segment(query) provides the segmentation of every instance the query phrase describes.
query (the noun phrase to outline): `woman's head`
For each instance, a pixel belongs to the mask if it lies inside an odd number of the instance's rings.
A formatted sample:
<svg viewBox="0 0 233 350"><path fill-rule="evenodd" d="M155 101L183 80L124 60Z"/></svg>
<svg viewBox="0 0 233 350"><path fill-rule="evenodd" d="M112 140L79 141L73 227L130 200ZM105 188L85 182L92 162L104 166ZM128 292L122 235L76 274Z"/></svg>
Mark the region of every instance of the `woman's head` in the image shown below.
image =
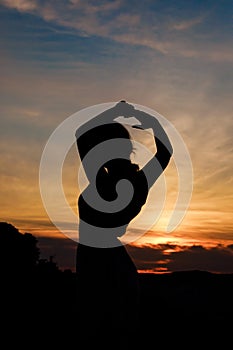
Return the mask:
<svg viewBox="0 0 233 350"><path fill-rule="evenodd" d="M128 130L121 124L117 122L114 122L110 124L105 124L97 126L89 130L83 134L77 139L77 143L80 156L81 160L87 155L87 153L93 149L98 145L106 141L117 139L123 139L125 143L117 142L116 140L116 147L122 148L119 150L123 158L129 159L133 149L133 147ZM108 143L106 143L106 147L108 147Z"/></svg>

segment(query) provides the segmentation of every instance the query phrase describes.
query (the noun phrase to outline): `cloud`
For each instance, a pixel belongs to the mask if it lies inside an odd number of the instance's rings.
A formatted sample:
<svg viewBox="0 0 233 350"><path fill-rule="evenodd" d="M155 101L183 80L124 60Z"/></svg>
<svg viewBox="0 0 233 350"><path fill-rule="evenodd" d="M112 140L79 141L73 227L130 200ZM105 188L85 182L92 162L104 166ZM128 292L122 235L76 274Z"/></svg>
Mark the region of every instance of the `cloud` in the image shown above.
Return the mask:
<svg viewBox="0 0 233 350"><path fill-rule="evenodd" d="M148 245L150 244L141 246L131 245L126 246L128 253L133 260L137 268L141 272L147 272L156 273L197 270L206 271L214 273L233 273L233 245L217 245L208 248L200 245L184 246L173 244ZM75 272L75 260L77 243L63 236L58 236L52 235L49 237L38 236L39 246L43 257L47 258L53 254L60 268L69 268Z"/></svg>
<svg viewBox="0 0 233 350"><path fill-rule="evenodd" d="M191 19L184 20L177 23L174 23L172 26L172 28L178 31L186 30L201 23L204 19L204 17L203 16L199 16L199 17Z"/></svg>
<svg viewBox="0 0 233 350"><path fill-rule="evenodd" d="M183 18L177 18L176 22L170 24L171 20L168 14L161 15L159 11L153 12L149 15L145 8L138 11L137 8L129 10L124 2L118 0L114 1L102 1L97 5L91 1L62 1L55 5L51 0L44 2L40 1L18 0L4 0L3 4L9 8L28 13L38 16L50 23L69 29L75 30L79 35L88 36L97 36L110 39L121 44L137 45L154 50L164 55L173 55L178 57L202 59L216 63L221 62L231 62L233 53L228 41L223 36L216 46L215 40L211 40L211 32L208 38L204 35L199 36L197 41L194 36L187 36L186 31L191 30L206 19L206 15L201 15L194 17L190 14ZM180 32L180 35L175 35L175 32Z"/></svg>
<svg viewBox="0 0 233 350"><path fill-rule="evenodd" d="M38 5L36 0L3 0L2 3L6 6L13 9L16 9L21 12L31 12L37 9Z"/></svg>
<svg viewBox="0 0 233 350"><path fill-rule="evenodd" d="M161 271L161 268L165 271L167 271L201 270L216 273L233 273L233 252L232 245L226 246L218 245L207 248L200 245L186 246L182 246L171 244L165 244L161 245L147 245L138 247L136 246L130 246L128 250L134 260L136 265L139 270L149 270L152 272Z"/></svg>
<svg viewBox="0 0 233 350"><path fill-rule="evenodd" d="M122 4L122 0L117 0L109 1L103 0L98 2L98 4L95 3L97 2L92 2L89 0L70 0L69 2L71 3L70 7L73 8L78 8L78 9L82 8L86 8L87 5L87 12L92 13L99 13L112 11L118 9Z"/></svg>

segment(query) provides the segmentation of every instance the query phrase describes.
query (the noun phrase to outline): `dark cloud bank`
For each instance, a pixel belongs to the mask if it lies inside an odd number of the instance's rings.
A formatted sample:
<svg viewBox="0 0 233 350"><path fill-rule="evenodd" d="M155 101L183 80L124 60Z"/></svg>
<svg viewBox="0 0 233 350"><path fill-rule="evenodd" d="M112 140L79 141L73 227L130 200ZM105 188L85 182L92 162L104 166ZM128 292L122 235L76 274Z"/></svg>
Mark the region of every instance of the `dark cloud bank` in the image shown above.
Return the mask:
<svg viewBox="0 0 233 350"><path fill-rule="evenodd" d="M171 244L161 244L157 245L152 245L136 246L130 245L126 248L140 271L161 272L169 272L195 270L199 270L217 273L233 273L233 245L219 245L208 248L200 245L186 246L182 246ZM39 237L38 240L38 244L41 251L41 255L46 258L53 256L61 269L69 269L74 270L75 264L75 258L76 242L66 238L62 239L55 238Z"/></svg>

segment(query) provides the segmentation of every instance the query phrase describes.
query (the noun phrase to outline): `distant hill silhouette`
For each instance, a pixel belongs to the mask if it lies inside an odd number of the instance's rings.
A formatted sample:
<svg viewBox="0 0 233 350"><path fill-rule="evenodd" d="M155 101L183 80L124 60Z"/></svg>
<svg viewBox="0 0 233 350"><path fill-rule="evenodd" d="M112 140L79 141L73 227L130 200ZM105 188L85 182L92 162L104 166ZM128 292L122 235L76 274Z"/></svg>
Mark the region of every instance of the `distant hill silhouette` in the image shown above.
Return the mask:
<svg viewBox="0 0 233 350"><path fill-rule="evenodd" d="M53 259L45 260L40 259L40 251L37 246L37 239L32 235L27 233L23 234L10 224L1 221L0 226L0 251L1 293L2 309L1 316L4 321L4 327L8 330L19 329L23 328L29 334L44 340L58 342L63 337L67 337L67 341L79 337L76 321L79 307L76 297L78 285L76 274L70 271L61 271ZM166 274L139 274L141 298L140 303L140 334L135 335L131 342L132 349L141 348L145 349L156 348L157 340L163 333L177 331L192 337L194 341L200 338L201 334L207 336L207 330L212 329L212 337L218 335L220 328L225 330L225 340L229 334L227 331L228 327L232 327L233 303L233 274L215 274L203 271L183 271ZM22 346L30 339L23 337ZM173 339L164 339L167 345ZM86 347L76 347L81 350ZM155 346L149 347L153 342ZM115 348L110 346L109 349Z"/></svg>

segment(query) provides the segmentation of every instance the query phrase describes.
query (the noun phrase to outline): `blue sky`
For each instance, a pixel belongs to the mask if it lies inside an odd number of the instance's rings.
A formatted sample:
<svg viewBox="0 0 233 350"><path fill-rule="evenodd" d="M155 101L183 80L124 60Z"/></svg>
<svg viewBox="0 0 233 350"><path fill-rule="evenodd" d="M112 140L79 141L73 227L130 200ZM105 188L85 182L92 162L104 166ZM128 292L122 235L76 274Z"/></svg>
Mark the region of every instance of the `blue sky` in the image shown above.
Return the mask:
<svg viewBox="0 0 233 350"><path fill-rule="evenodd" d="M124 99L154 109L173 123L182 136L190 152L194 171L194 189L190 209L179 230L170 237L170 241L180 245L181 239L194 242L199 241L204 244L233 243L232 206L233 201L232 152L233 148L232 137L233 120L232 115L233 55L232 34L233 2L228 0L218 1L105 1L1 0L0 4L1 54L1 119L0 123L1 147L1 182L0 191L2 219L16 225L19 229L31 231L39 235L49 235L53 228L46 215L41 202L38 184L38 172L41 155L46 142L53 131L63 120L80 109L97 104ZM67 183L74 184L72 159L67 165ZM161 231L151 243L165 242ZM172 178L172 167L168 177ZM67 194L72 192L68 185Z"/></svg>
<svg viewBox="0 0 233 350"><path fill-rule="evenodd" d="M56 81L56 88L68 89L67 93L73 97L67 103L74 105L74 110L89 104L88 97L93 103L108 101L115 97L114 101L123 95L128 99L137 101L137 94L141 93L139 98L156 108L160 102L160 94L167 95L169 99L177 99L180 106L180 100L187 100L187 95L193 93L194 103L197 92L207 88L206 94L218 99L227 93L232 86L231 72L232 54L232 1L146 1L141 4L135 1L100 1L97 6L95 1L55 1L4 0L1 7L2 57L3 76L8 80L24 79L26 89L36 84L36 79L43 80L51 95L51 81ZM86 85L90 96L75 101L75 92L87 95ZM12 105L12 97L3 90L4 104L9 100ZM38 98L30 92L27 103ZM77 84L82 87L82 92L76 88ZM40 94L39 88L35 87L35 93ZM151 101L153 90L155 102ZM16 104L20 97L16 94ZM208 81L211 86L206 88ZM66 102L64 97L64 112Z"/></svg>

